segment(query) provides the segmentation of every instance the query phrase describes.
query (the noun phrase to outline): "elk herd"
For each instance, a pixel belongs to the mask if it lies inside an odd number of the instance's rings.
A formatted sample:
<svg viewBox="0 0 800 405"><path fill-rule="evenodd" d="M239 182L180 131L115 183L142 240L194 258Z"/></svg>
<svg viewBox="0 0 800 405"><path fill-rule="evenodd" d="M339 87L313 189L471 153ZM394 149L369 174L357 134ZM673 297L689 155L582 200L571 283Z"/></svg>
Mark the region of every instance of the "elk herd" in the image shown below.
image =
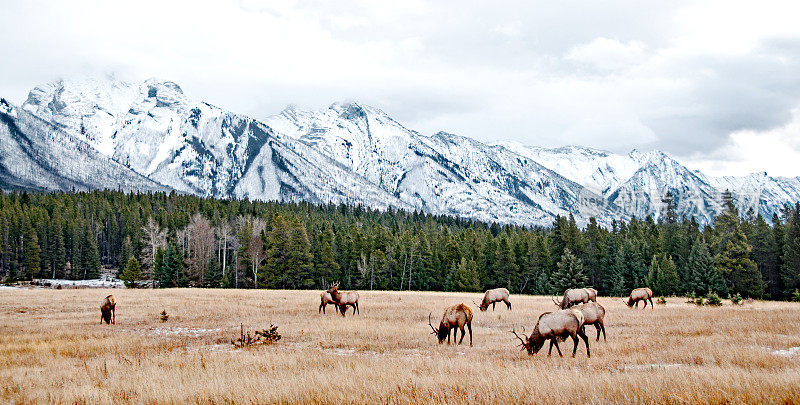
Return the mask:
<svg viewBox="0 0 800 405"><path fill-rule="evenodd" d="M540 314L530 336L518 334L515 326L510 332L521 342L520 346L531 355L539 353L545 342L549 341L548 357L554 346L560 356L564 357L557 342L572 338L573 344L572 356L575 356L581 339L585 343L587 356L590 357L589 340L584 327L593 325L597 333L595 341L599 341L601 333L606 341L606 333L604 324L605 308L597 302L597 290L590 288L566 289L560 301L555 296L551 298L558 310ZM472 308L461 303L446 308L437 327L432 324L432 311L428 317L428 323L439 343L450 342L451 332L454 344L460 330L461 336L456 344L462 344L466 334L465 326L470 337L469 345L473 345L472 323L474 315ZM333 305L337 313L344 317L349 307L353 309L353 315L359 314L359 292L339 292L339 283L335 283L320 294L320 304L318 312L325 313L327 305ZM512 307L509 291L503 287L486 291L480 304L472 301L484 313L491 304L493 311L497 302L503 302L510 311ZM653 309L652 292L649 288L637 288L632 291L627 300L622 299L629 308L638 307L638 302L643 301L645 309L648 301ZM115 313L116 301L114 295L108 295L101 304L101 323L115 324Z"/></svg>

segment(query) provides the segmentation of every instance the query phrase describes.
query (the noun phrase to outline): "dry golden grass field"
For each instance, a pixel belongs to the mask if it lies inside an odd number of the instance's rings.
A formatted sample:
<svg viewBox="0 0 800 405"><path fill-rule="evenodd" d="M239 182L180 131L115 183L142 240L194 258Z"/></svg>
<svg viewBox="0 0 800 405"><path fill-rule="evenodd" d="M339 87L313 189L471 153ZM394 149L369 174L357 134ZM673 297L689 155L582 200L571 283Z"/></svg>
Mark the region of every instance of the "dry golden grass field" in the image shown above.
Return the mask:
<svg viewBox="0 0 800 405"><path fill-rule="evenodd" d="M571 358L571 338L560 345L566 357L547 356L546 347L534 357L520 351L510 331L512 324L530 331L540 313L554 309L549 297L512 295L513 310L475 311L473 345L438 345L426 322L429 311L437 321L445 306L479 299L480 294L385 292L361 292L360 316L339 317L329 305L327 314L318 314L319 291L295 291L171 289L166 290L97 290L1 289L0 298L0 401L8 403L168 403L183 402L208 403L671 403L800 403L800 349L790 350L800 346L800 304L757 301L743 306L695 307L676 297L652 310L629 309L618 299L599 297L606 310L607 342L594 342L595 327L587 327L593 357L588 359L582 342L575 358ZM253 349L235 349L229 342L238 336L240 323L261 330L274 323L283 337L277 344ZM109 292L117 297L116 325L100 325L99 304ZM171 316L165 323L158 318L163 309Z"/></svg>

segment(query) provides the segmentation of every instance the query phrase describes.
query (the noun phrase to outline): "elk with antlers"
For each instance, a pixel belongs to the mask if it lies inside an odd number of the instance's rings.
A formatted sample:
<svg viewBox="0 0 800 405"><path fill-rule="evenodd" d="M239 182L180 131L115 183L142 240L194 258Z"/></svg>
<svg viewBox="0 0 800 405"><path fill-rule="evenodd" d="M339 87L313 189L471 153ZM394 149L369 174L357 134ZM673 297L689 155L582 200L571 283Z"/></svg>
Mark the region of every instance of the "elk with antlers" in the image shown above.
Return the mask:
<svg viewBox="0 0 800 405"><path fill-rule="evenodd" d="M598 341L602 330L602 332L605 342L606 338L606 334L604 326L604 322L605 310L603 306L596 302L588 302L590 303L582 304L576 308L580 310L584 317L584 325L594 325L597 331L597 336L596 341Z"/></svg>
<svg viewBox="0 0 800 405"><path fill-rule="evenodd" d="M473 341L471 324L473 317L473 312L470 307L462 303L457 305L446 308L438 328L433 327L431 320L431 313L429 313L429 325L433 331L433 334L437 336L439 343L442 344L446 338L449 345L450 341L450 331L453 330L453 342L457 337L457 331L461 330L461 337L458 344L462 344L465 334L464 325L468 328L470 336L470 347L472 347Z"/></svg>
<svg viewBox="0 0 800 405"><path fill-rule="evenodd" d="M590 288L579 288L575 289L567 289L560 303L557 301L555 295L552 299L555 305L562 309L566 309L574 305L591 301L596 302L597 290Z"/></svg>
<svg viewBox="0 0 800 405"><path fill-rule="evenodd" d="M101 325L104 321L108 324L115 324L115 307L116 303L113 295L108 295L104 300L100 308L101 310Z"/></svg>
<svg viewBox="0 0 800 405"><path fill-rule="evenodd" d="M509 298L509 291L505 288L494 288L486 291L482 301L480 304L474 301L472 302L482 311L486 311L491 303L494 312L497 301L498 302L504 302L510 311L512 307Z"/></svg>
<svg viewBox="0 0 800 405"><path fill-rule="evenodd" d="M511 331L522 343L523 350L527 350L528 354L532 355L536 353L542 348L545 341L550 339L550 344L548 356L550 356L553 346L555 346L560 356L563 357L557 341L566 339L566 337L572 337L574 345L572 357L575 357L576 352L579 342L579 337L584 341L587 351L587 357L590 357L590 352L588 340L583 328L584 318L582 313L575 309L567 309L553 312L546 312L540 316L535 327L530 337L523 338L516 333L515 328Z"/></svg>
<svg viewBox="0 0 800 405"><path fill-rule="evenodd" d="M329 304L333 305L336 311L338 312L338 307L336 303L334 301L331 295L328 291L323 291L320 295L321 301L318 312L320 312L324 314L327 306Z"/></svg>
<svg viewBox="0 0 800 405"><path fill-rule="evenodd" d="M341 292L338 290L339 284L338 282L329 286L329 288L326 292L331 296L333 303L337 306L340 313L344 317L348 306L352 307L355 314L360 314L358 303L359 297L358 292Z"/></svg>
<svg viewBox="0 0 800 405"><path fill-rule="evenodd" d="M639 301L644 301L644 308L646 308L648 300L651 306L651 310L654 307L652 299L653 293L651 289L647 288L637 288L632 291L627 301L624 301L628 307L634 307L634 303L637 309Z"/></svg>

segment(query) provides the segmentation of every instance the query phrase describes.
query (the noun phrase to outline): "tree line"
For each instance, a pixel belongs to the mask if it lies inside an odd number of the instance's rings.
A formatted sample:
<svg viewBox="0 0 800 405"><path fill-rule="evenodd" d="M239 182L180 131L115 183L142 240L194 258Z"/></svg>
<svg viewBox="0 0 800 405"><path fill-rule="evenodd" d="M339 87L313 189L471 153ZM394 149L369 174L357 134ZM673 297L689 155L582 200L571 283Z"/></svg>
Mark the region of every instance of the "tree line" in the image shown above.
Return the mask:
<svg viewBox="0 0 800 405"><path fill-rule="evenodd" d="M676 215L676 203L669 193L664 198L664 211L657 222L651 217L614 222L608 227L601 227L593 217L582 229L572 217L557 217L551 227L524 227L397 210L378 211L358 206L211 199L173 193L125 193L113 191L66 193L0 192L0 281L7 283L37 278L96 279L104 268L116 272L129 286L321 289L334 279L347 289L478 291L504 286L514 293L549 294L573 287L593 286L605 295L624 296L634 287L649 286L659 295L716 293L725 296L732 294L757 298L788 299L800 285L800 204L785 207L781 214L766 219L754 213L738 213L729 193L724 194L724 211L708 226Z"/></svg>

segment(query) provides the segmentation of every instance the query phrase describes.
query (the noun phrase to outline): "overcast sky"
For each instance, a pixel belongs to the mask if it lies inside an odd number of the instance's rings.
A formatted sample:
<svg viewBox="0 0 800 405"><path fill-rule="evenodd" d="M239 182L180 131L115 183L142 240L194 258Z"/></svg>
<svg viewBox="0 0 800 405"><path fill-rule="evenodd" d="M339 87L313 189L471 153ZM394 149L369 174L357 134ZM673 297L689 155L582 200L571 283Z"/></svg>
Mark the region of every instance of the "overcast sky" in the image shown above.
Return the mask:
<svg viewBox="0 0 800 405"><path fill-rule="evenodd" d="M113 75L129 81L155 77L177 81L189 96L260 119L275 114L289 104L315 110L340 100L354 100L381 108L409 128L428 135L442 130L489 142L504 140L543 146L578 144L624 153L633 148L664 150L690 166L717 175L766 171L771 175L800 176L800 7L793 1L521 1L335 1L265 0L215 1L210 6L194 1L59 1L3 0L0 6L0 96L22 103L31 87L60 78Z"/></svg>

